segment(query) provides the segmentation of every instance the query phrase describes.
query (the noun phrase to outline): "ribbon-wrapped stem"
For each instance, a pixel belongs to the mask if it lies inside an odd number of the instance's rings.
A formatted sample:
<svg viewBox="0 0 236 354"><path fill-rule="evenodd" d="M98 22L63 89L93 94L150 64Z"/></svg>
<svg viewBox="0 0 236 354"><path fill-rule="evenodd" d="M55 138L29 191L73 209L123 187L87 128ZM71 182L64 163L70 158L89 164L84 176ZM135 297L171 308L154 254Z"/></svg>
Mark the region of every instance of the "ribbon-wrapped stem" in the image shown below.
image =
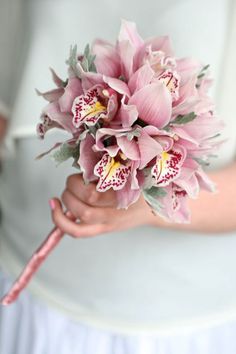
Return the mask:
<svg viewBox="0 0 236 354"><path fill-rule="evenodd" d="M28 284L32 277L46 258L57 245L60 241L63 238L64 234L59 228L55 227L49 234L47 237L39 247L34 253L20 275L15 282L12 287L9 291L1 300L1 305L6 305L10 304L16 300L21 292Z"/></svg>

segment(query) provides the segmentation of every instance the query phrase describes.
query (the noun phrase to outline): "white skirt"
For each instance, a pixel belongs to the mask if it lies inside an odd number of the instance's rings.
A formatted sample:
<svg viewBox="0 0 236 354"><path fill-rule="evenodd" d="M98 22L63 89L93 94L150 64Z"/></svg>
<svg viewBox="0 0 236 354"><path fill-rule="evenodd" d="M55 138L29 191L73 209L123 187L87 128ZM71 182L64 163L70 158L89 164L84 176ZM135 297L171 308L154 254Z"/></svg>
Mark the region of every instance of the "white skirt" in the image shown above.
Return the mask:
<svg viewBox="0 0 236 354"><path fill-rule="evenodd" d="M236 322L226 323L222 325L200 330L192 331L178 335L124 335L110 331L106 331L78 322L74 321L62 314L33 298L29 291L24 291L15 303L7 307L0 306L0 354L236 354ZM1 270L0 273L0 295L2 296L10 287L13 280Z"/></svg>

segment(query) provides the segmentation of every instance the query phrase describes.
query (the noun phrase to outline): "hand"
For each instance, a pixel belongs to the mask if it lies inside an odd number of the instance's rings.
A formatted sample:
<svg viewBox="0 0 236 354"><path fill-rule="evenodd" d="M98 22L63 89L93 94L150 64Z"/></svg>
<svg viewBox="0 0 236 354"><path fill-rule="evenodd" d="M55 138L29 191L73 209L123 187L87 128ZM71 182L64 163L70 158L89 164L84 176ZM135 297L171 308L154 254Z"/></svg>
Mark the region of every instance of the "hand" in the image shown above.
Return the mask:
<svg viewBox="0 0 236 354"><path fill-rule="evenodd" d="M7 128L7 121L0 113L0 143L2 142L5 136Z"/></svg>
<svg viewBox="0 0 236 354"><path fill-rule="evenodd" d="M65 190L62 195L62 201L69 213L69 217L64 214L61 202L57 197L50 200L50 204L52 209L52 218L54 223L65 233L77 238L89 237L113 231L118 231L146 224L151 224L154 217L152 213L151 209L147 204L142 195L137 202L133 204L127 209L116 209L117 204L115 191L111 190L111 189L103 193L96 191L96 185L93 183L85 184L81 175L79 174L75 174L68 177ZM72 221L73 216L80 221L78 223Z"/></svg>
<svg viewBox="0 0 236 354"><path fill-rule="evenodd" d="M1 162L2 158L1 143L3 142L7 129L7 121L0 113L0 173L1 171Z"/></svg>

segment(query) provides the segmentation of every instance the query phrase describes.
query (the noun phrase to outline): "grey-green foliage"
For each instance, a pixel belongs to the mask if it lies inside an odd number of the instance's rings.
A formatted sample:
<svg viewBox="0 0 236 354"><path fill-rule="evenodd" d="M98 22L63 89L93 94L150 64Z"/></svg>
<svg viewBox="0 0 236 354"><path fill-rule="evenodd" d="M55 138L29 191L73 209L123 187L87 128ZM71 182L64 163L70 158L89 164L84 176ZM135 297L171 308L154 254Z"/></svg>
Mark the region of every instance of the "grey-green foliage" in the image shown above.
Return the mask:
<svg viewBox="0 0 236 354"><path fill-rule="evenodd" d="M81 78L81 71L82 69L87 72L89 71L92 72L96 72L96 67L94 63L95 58L96 56L91 54L91 52L89 44L87 44L84 51L82 58L82 61L79 62L78 57L77 49L77 45L71 46L70 48L70 52L69 57L66 61L66 64L70 66L70 67L76 75L77 77Z"/></svg>
<svg viewBox="0 0 236 354"><path fill-rule="evenodd" d="M198 76L196 77L199 79L201 79L204 75L205 77L206 72L210 65L209 64L205 66L201 69L201 70Z"/></svg>
<svg viewBox="0 0 236 354"><path fill-rule="evenodd" d="M167 124L163 129L170 132L172 124L173 125L181 125L186 124L194 120L197 116L194 112L191 112L185 115L179 115L172 121Z"/></svg>
<svg viewBox="0 0 236 354"><path fill-rule="evenodd" d="M130 142L134 137L140 137L141 133L139 129L135 129L132 131L127 133L127 138Z"/></svg>
<svg viewBox="0 0 236 354"><path fill-rule="evenodd" d="M67 143L63 143L52 155L53 159L55 160L58 165L67 160L70 158L73 158L74 160L78 160L79 156L79 146L77 145L71 145Z"/></svg>
<svg viewBox="0 0 236 354"><path fill-rule="evenodd" d="M190 122L194 120L197 116L194 112L191 112L185 115L178 115L172 122L171 120L171 124L185 124Z"/></svg>
<svg viewBox="0 0 236 354"><path fill-rule="evenodd" d="M211 165L210 164L209 161L201 158L195 157L193 157L193 161L194 160L199 164L204 167L207 166Z"/></svg>
<svg viewBox="0 0 236 354"><path fill-rule="evenodd" d="M66 61L66 64L70 66L70 67L76 75L77 76L80 78L81 78L81 73L78 67L78 60L77 49L77 45L73 45L75 46L71 46L70 49L69 57Z"/></svg>
<svg viewBox="0 0 236 354"><path fill-rule="evenodd" d="M91 54L91 52L89 44L87 44L84 51L83 58L81 64L85 72L86 71L93 72L97 72L96 69L96 67L94 63L95 59L96 56Z"/></svg>
<svg viewBox="0 0 236 354"><path fill-rule="evenodd" d="M144 189L143 192L144 199L150 204L153 210L153 211L160 212L162 208L161 199L168 193L162 188L153 186L149 189Z"/></svg>

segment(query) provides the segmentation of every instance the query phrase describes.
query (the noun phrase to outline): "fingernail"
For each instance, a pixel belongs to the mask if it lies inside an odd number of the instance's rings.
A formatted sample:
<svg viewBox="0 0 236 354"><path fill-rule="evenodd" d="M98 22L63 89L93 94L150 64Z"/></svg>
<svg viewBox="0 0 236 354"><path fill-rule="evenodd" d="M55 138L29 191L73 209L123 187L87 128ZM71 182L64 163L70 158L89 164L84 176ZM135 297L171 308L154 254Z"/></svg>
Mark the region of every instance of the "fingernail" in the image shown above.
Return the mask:
<svg viewBox="0 0 236 354"><path fill-rule="evenodd" d="M49 202L50 207L53 211L55 208L55 201L52 199L50 199Z"/></svg>

